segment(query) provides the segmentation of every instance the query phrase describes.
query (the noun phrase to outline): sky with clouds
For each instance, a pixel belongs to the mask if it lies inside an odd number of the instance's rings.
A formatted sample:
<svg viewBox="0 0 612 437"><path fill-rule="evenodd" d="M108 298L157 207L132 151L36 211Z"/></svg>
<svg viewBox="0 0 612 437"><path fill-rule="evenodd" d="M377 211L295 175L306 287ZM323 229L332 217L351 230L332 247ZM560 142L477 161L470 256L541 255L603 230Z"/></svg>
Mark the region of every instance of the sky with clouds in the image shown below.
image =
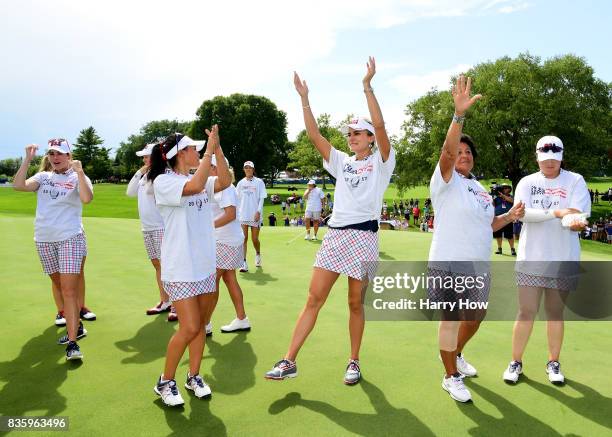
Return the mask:
<svg viewBox="0 0 612 437"><path fill-rule="evenodd" d="M399 134L406 104L434 87L447 88L450 76L481 62L528 51L544 58L570 53L584 57L601 80L612 81L612 60L610 54L612 1L487 0L437 1L417 0L313 0L306 2L279 0L210 2L193 0L157 1L116 1L22 0L1 3L0 51L3 56L0 85L0 159L22 155L24 146L31 143L45 145L48 138L62 136L74 141L80 130L93 125L104 140L106 147L114 148L148 121L159 119L192 120L200 103L215 96L238 92L265 95L287 113L290 140L303 128L300 102L292 84L292 71L297 70L308 82L314 114L330 113L336 122L350 113L368 115L361 84L368 55L376 56L378 72L373 82L390 133Z"/></svg>

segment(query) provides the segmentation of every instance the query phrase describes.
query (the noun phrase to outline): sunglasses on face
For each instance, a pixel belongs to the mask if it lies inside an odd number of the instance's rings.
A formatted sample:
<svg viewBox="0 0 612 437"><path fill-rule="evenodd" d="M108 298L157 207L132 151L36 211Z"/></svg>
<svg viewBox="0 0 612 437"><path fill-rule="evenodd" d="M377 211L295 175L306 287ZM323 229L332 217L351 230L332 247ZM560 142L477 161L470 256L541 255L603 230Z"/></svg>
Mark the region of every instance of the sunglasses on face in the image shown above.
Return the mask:
<svg viewBox="0 0 612 437"><path fill-rule="evenodd" d="M539 152L547 153L549 152L558 153L563 151L563 148L558 146L554 144L545 144L545 145L539 148L538 149Z"/></svg>

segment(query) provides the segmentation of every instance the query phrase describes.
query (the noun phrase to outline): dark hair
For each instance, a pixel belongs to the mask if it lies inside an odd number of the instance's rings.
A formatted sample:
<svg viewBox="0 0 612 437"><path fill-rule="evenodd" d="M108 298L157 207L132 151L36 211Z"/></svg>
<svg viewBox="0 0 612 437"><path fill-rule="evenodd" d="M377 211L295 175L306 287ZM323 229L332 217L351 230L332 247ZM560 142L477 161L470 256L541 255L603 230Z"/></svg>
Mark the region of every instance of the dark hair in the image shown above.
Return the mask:
<svg viewBox="0 0 612 437"><path fill-rule="evenodd" d="M460 143L464 143L468 145L470 149L472 155L474 159L476 159L478 155L474 143L473 139L468 135L466 134L462 134L460 139Z"/></svg>
<svg viewBox="0 0 612 437"><path fill-rule="evenodd" d="M172 148L177 146L178 142L182 139L184 135L180 133L176 133L167 137L164 141L159 144L157 144L153 147L150 160L150 168L147 176L149 181L153 183L156 177L165 172L169 164L170 168L175 168L178 152L171 159L166 159L166 155Z"/></svg>

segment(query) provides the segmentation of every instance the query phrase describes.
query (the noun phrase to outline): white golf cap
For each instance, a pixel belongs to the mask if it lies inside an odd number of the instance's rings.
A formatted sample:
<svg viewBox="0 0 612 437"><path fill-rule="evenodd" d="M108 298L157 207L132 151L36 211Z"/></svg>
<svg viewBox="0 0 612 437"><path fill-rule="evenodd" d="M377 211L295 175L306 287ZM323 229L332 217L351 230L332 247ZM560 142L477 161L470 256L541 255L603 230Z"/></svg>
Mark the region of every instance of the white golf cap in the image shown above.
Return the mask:
<svg viewBox="0 0 612 437"><path fill-rule="evenodd" d="M211 165L216 167L217 165L216 155L213 154L211 160ZM229 168L229 162L227 158L228 157L224 157L227 165Z"/></svg>
<svg viewBox="0 0 612 437"><path fill-rule="evenodd" d="M251 161L246 161L243 166L243 168L248 167L250 167L254 169L254 163Z"/></svg>
<svg viewBox="0 0 612 437"><path fill-rule="evenodd" d="M146 144L146 146L141 150L136 152L136 155L140 157L146 156L150 156L152 152L153 147L157 144L153 143L150 143L152 144Z"/></svg>
<svg viewBox="0 0 612 437"><path fill-rule="evenodd" d="M559 161L563 161L563 143L558 137L554 136L544 136L538 141L536 146L537 158L538 161L542 161L552 159Z"/></svg>
<svg viewBox="0 0 612 437"><path fill-rule="evenodd" d="M189 146L196 146L196 149L198 152L201 151L206 143L207 141L201 140L196 141L185 135L179 140L176 146L171 148L166 154L166 159L168 160L172 158L181 150Z"/></svg>
<svg viewBox="0 0 612 437"><path fill-rule="evenodd" d="M50 139L48 142L48 146L47 151L52 150L57 151L63 154L67 154L71 153L71 150L70 145L66 139L60 138L53 138L55 139Z"/></svg>
<svg viewBox="0 0 612 437"><path fill-rule="evenodd" d="M311 179L310 179L307 184L308 185L316 185L316 184L315 180Z"/></svg>
<svg viewBox="0 0 612 437"><path fill-rule="evenodd" d="M349 132L349 128L356 130L366 130L373 134L375 133L374 128L371 123L364 118L357 118L349 120L349 122L341 127L341 132L346 136Z"/></svg>

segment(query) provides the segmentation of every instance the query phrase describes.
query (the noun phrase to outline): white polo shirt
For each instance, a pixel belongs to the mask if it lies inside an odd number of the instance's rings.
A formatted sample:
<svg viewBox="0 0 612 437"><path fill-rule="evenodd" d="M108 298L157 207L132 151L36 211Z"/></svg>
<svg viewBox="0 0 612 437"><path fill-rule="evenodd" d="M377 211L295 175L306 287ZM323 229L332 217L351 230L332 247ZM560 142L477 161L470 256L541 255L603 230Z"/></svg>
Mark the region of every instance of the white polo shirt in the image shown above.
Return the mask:
<svg viewBox="0 0 612 437"><path fill-rule="evenodd" d="M31 178L39 184L37 191L37 203L35 223L35 233L34 240L38 242L54 242L67 240L82 232L82 203L79 196L79 184L77 172L70 168L64 173L59 174L54 172L39 172ZM93 191L93 187L89 178L84 176L89 187Z"/></svg>
<svg viewBox="0 0 612 437"><path fill-rule="evenodd" d="M183 196L182 192L185 184L191 179L192 175L185 176L170 171L157 177L153 183L156 203L165 225L164 236L161 247L161 280L169 282L194 282L203 280L216 272L216 255L211 203L208 193L214 193L214 185L217 177L209 177L205 185L205 190L195 195Z"/></svg>
<svg viewBox="0 0 612 437"><path fill-rule="evenodd" d="M255 213L259 211L259 205L260 199L265 199L267 195L264 181L260 178L254 177L250 180L245 177L239 181L236 187L238 199L238 215L239 221L253 221Z"/></svg>
<svg viewBox="0 0 612 437"><path fill-rule="evenodd" d="M325 197L324 192L320 188L316 187L308 194L307 200L307 204L306 211L309 212L321 212L322 208L322 201Z"/></svg>
<svg viewBox="0 0 612 437"><path fill-rule="evenodd" d="M133 197L137 196L138 202L139 217L141 222L142 231L150 231L163 229L164 225L162 217L156 206L153 185L148 180L147 176L142 174L139 169L135 174L130 181L127 188L127 195Z"/></svg>

